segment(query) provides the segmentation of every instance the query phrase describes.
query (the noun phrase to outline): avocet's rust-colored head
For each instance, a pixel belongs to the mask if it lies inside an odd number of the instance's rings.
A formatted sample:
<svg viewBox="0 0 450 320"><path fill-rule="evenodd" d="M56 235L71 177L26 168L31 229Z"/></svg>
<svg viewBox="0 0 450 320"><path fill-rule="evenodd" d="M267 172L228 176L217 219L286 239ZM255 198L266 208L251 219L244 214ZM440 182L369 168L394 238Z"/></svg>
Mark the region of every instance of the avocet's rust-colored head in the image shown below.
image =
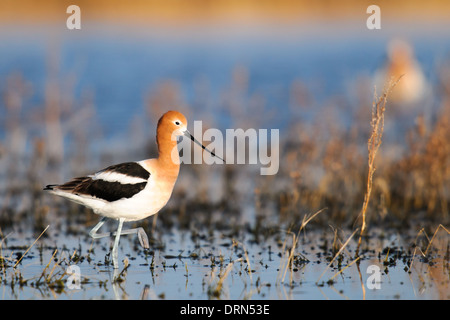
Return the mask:
<svg viewBox="0 0 450 320"><path fill-rule="evenodd" d="M181 113L177 111L168 111L160 118L158 122L157 133L157 139L159 151L160 153L166 151L165 149L169 149L175 144L176 146L176 137L184 135L200 146L214 156L218 157L218 158L225 162L222 158L219 157L213 152L208 149L204 146L197 140L193 137L187 129L187 120L185 116Z"/></svg>
<svg viewBox="0 0 450 320"><path fill-rule="evenodd" d="M177 111L168 111L159 119L158 124L157 132L158 136L161 135L168 135L172 136L173 133L176 136L180 136L186 134L183 132L187 131L187 120L185 116L181 113Z"/></svg>

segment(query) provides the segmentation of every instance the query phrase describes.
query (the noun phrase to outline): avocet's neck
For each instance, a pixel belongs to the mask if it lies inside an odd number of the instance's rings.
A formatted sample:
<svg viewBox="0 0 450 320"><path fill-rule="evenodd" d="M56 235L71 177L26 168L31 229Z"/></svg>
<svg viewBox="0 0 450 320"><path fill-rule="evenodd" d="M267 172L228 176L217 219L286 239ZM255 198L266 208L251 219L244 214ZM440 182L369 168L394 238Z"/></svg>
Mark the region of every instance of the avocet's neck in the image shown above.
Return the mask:
<svg viewBox="0 0 450 320"><path fill-rule="evenodd" d="M159 164L159 166L164 168L167 172L178 175L180 163L179 155L177 145L177 140L172 140L172 133L166 130L162 130L162 128L158 127L157 132L157 142L159 155L157 160Z"/></svg>

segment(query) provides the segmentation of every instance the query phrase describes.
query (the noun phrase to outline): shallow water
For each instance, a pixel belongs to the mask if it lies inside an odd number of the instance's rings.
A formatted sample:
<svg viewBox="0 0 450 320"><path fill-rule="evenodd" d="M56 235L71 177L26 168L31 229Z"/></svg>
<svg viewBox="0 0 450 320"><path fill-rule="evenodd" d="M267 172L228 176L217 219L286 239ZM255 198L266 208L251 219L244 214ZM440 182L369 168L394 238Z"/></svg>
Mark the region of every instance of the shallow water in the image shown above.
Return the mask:
<svg viewBox="0 0 450 320"><path fill-rule="evenodd" d="M332 256L330 247L333 240L332 232L327 235L319 230L314 231L306 230L306 237L302 234L294 256L294 263L286 269L287 253L282 251L284 242L287 249L293 244L290 235L286 240L284 231L280 231L281 238L272 237L258 243L247 237L239 235L231 236L226 232L212 231L193 233L186 231L168 230L160 235L160 239L152 241L150 252L145 253L138 247L136 238L122 236L118 259L128 261L129 265L125 271L123 261L116 274L122 272L118 281L113 281L114 271L109 262L108 246L112 245L112 239L90 240L85 235L69 236L57 235L51 227L47 230L47 236L40 239L26 254L19 265L14 270L8 258L18 259L34 240L30 234L20 241L12 232L2 246L2 255L9 267L2 269L1 299L210 299L416 299L450 299L449 260L445 248L449 246L448 238L439 234L434 241L433 249L425 258L416 252L410 270L412 255L407 243L414 240L411 236L405 243L398 233L387 240L382 236L371 235L368 246L370 250L362 253L359 263L351 256L355 249L355 241L349 245L339 264L337 259L331 267L327 267ZM70 265L79 266L80 286L70 287ZM75 253L82 259L71 260ZM378 276L368 267L379 270ZM223 287L217 287L223 276Z"/></svg>

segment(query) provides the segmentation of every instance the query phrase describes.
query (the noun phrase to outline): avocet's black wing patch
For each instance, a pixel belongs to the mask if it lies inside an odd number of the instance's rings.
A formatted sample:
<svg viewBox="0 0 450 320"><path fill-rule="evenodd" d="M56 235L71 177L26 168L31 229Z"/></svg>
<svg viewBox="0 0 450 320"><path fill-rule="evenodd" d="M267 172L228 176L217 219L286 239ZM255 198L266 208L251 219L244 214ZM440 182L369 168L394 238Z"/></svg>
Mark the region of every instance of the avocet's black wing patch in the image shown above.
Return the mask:
<svg viewBox="0 0 450 320"><path fill-rule="evenodd" d="M130 198L144 189L151 174L139 164L135 162L130 162L111 166L90 176L74 178L74 179L61 185L47 185L44 190L59 190L79 195L89 196L94 198L98 198L110 202L116 201L125 198Z"/></svg>
<svg viewBox="0 0 450 320"><path fill-rule="evenodd" d="M123 184L119 182L112 182L101 180L95 180L91 178L88 178L78 185L72 192L76 194L86 195L105 200L111 202L119 200L125 198L130 198L144 189L147 183L148 182L144 182L132 184Z"/></svg>

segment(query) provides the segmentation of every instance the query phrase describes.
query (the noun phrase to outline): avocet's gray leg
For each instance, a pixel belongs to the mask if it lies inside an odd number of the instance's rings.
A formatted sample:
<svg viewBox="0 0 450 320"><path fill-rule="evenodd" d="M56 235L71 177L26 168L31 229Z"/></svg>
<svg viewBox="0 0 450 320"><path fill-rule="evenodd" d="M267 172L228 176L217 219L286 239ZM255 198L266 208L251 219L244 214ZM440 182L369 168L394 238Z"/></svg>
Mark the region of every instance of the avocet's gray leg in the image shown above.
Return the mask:
<svg viewBox="0 0 450 320"><path fill-rule="evenodd" d="M121 235L137 234L139 241L141 245L144 249L149 249L149 242L148 237L143 228L141 227L137 228L129 229L126 230L122 230Z"/></svg>
<svg viewBox="0 0 450 320"><path fill-rule="evenodd" d="M123 223L125 219L124 218L120 218L119 221L118 230L117 228L114 244L112 251L113 265L116 270L118 267L118 248L120 237L122 230Z"/></svg>
<svg viewBox="0 0 450 320"><path fill-rule="evenodd" d="M141 245L144 249L149 249L149 242L148 237L143 228L139 226L139 228L128 229L126 230L122 230L120 235L122 235L137 234L139 241ZM105 222L107 218L103 217L100 221L89 233L90 236L95 239L103 238L104 237L117 236L117 232L100 233L96 233L99 229Z"/></svg>
<svg viewBox="0 0 450 320"><path fill-rule="evenodd" d="M107 235L103 234L97 234L97 232L101 226L105 223L106 219L106 217L102 217L98 224L92 229L89 233L90 236L95 239L104 237Z"/></svg>

